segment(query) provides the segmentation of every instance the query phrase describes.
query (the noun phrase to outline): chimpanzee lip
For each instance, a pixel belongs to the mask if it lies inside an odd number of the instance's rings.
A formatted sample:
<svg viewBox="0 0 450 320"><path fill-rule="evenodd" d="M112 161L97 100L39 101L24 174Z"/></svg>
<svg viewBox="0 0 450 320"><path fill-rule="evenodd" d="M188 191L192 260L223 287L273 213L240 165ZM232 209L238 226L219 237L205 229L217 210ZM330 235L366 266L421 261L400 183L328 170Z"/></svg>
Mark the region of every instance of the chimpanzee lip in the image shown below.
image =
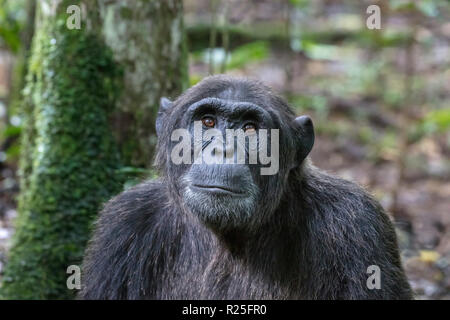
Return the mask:
<svg viewBox="0 0 450 320"><path fill-rule="evenodd" d="M208 191L216 193L226 193L230 194L239 195L244 194L240 191L238 191L229 187L230 186L218 185L205 185L193 184L192 186L195 188L201 189L205 191Z"/></svg>

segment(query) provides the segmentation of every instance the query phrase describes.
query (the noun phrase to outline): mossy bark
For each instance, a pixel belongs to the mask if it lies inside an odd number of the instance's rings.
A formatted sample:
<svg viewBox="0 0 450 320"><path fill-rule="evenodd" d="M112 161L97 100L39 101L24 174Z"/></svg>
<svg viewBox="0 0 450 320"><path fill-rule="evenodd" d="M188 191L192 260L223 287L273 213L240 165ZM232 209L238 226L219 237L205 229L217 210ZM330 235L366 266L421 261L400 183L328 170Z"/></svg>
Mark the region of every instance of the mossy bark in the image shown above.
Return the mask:
<svg viewBox="0 0 450 320"><path fill-rule="evenodd" d="M31 47L31 43L34 32L36 1L30 1L25 3L25 10L27 18L25 25L20 34L21 45L17 54L14 69L12 89L11 100L8 113L21 111L22 98L22 93L25 83L25 79L27 72L27 60L28 62Z"/></svg>
<svg viewBox="0 0 450 320"><path fill-rule="evenodd" d="M126 165L149 168L152 164L152 159L156 143L155 126L155 119L161 96L176 97L186 88L188 83L187 70L187 58L183 20L183 9L181 0L144 0L138 1L116 0L100 0L100 11L103 22L103 32L106 43L113 49L115 60L120 63L124 73L122 93L117 105L118 109L114 114L113 121L115 134L120 146L122 158Z"/></svg>
<svg viewBox="0 0 450 320"><path fill-rule="evenodd" d="M74 297L74 292L66 289L67 266L80 264L86 243L90 235L91 224L102 202L120 189L120 183L117 173L119 162L115 143L108 126L108 117L112 111L117 90L117 69L111 53L98 35L83 22L81 30L69 30L66 26L66 8L72 4L80 4L80 1L64 1L48 0L39 2L37 13L39 17L30 60L25 93L31 103L23 138L29 140L22 152L21 170L26 178L22 179L19 209L19 216L16 222L16 231L0 289L0 297L8 299L64 299Z"/></svg>
<svg viewBox="0 0 450 320"><path fill-rule="evenodd" d="M26 25L21 35L22 48L19 51L17 64L15 67L15 77L13 86L14 90L9 112L15 113L19 113L22 119L22 127L20 139L21 149L21 155L19 159L19 168L18 175L20 179L20 184L22 189L27 189L28 179L32 164L33 138L35 134L34 129L34 124L31 118L32 110L32 105L30 97L23 94L23 90L26 84L26 77L28 73L28 61L30 57L32 40L34 33L36 10L36 2L32 1L26 4L27 20Z"/></svg>

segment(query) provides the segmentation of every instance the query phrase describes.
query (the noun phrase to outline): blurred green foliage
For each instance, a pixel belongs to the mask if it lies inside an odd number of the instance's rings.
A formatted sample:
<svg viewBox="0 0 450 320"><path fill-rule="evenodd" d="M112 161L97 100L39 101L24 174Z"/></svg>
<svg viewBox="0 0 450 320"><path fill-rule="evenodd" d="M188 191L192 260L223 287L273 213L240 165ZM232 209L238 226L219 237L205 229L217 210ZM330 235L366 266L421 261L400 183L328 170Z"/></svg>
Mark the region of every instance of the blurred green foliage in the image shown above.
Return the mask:
<svg viewBox="0 0 450 320"><path fill-rule="evenodd" d="M249 43L241 46L235 49L231 52L229 61L227 61L227 69L232 69L241 68L248 64L253 62L257 62L263 60L267 58L269 54L269 46L267 42L263 41L257 41L255 42Z"/></svg>
<svg viewBox="0 0 450 320"><path fill-rule="evenodd" d="M425 117L423 123L424 129L428 132L432 133L437 132L444 132L450 129L450 108L445 109L435 110L429 112Z"/></svg>
<svg viewBox="0 0 450 320"><path fill-rule="evenodd" d="M431 17L436 17L438 13L438 2L444 2L437 0L422 0L418 1L408 0L389 0L390 7L394 10L399 11L416 11L420 12L426 16Z"/></svg>
<svg viewBox="0 0 450 320"><path fill-rule="evenodd" d="M26 17L26 13L24 9L26 0L0 0L0 48L2 43L8 47L13 53L17 53L21 46L20 32L24 25Z"/></svg>

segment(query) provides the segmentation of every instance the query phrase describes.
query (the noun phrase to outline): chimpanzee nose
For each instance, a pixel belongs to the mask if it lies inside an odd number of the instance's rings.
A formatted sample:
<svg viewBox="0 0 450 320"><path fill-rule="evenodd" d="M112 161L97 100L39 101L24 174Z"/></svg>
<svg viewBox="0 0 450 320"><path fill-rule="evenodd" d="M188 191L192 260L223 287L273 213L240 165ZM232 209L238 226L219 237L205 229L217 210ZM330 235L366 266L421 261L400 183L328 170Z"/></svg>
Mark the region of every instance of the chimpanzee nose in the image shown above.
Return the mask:
<svg viewBox="0 0 450 320"><path fill-rule="evenodd" d="M201 152L194 154L194 163L198 163L202 162L208 164L246 164L246 153L245 140L243 144L238 138L239 137L233 135L229 136L222 136L218 135L213 137L202 145Z"/></svg>

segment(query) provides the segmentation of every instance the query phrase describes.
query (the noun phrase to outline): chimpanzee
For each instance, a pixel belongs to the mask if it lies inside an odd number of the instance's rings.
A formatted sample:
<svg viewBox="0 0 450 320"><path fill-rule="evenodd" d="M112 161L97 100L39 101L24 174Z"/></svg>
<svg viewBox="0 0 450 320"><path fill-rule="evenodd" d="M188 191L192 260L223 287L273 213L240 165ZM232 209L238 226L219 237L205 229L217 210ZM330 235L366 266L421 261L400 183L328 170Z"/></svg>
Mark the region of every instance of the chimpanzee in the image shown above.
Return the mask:
<svg viewBox="0 0 450 320"><path fill-rule="evenodd" d="M412 299L412 292L401 266L394 228L381 206L367 193L355 184L327 174L314 167L307 156L313 147L314 131L311 119L307 116L296 117L287 104L267 87L257 81L220 75L206 78L173 101L163 98L156 122L158 146L155 162L160 178L144 182L123 192L108 202L99 217L83 263L81 299ZM213 134L208 139L195 137L195 124L200 124L201 134L213 130L224 135L230 130L245 132L244 163L197 162L199 152L204 151L212 140L223 141ZM275 171L264 174L262 170L274 165L257 158L249 162L251 136L257 136L257 152L265 140L277 164ZM174 150L181 138L173 136L176 128L193 134L188 142L196 142L185 158L192 161L173 161ZM217 149L211 152L212 157L235 160L235 153ZM379 273L372 279L372 270ZM260 134L270 132L265 138Z"/></svg>

